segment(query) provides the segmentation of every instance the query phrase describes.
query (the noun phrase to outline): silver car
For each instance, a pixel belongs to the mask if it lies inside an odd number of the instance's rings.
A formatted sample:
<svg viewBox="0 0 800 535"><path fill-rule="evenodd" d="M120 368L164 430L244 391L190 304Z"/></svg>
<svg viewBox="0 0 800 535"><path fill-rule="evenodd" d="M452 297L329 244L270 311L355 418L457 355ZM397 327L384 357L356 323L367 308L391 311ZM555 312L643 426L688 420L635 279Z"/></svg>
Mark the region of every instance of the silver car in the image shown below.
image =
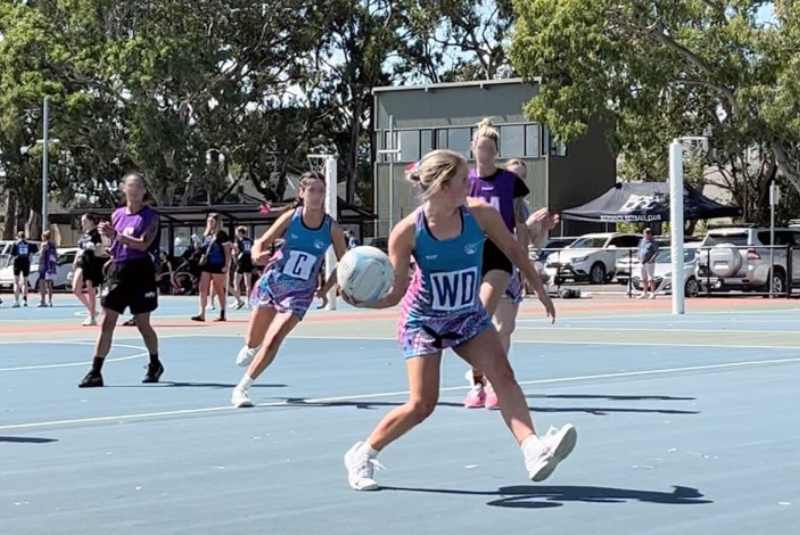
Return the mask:
<svg viewBox="0 0 800 535"><path fill-rule="evenodd" d="M787 255L790 248L800 246L800 228L775 228L775 246L770 249L770 229L765 227L756 227L736 226L709 230L708 234L701 243L701 251L697 260L696 276L702 286L707 286L712 290L736 289L745 291L760 290L768 290L771 277L774 291L778 295L787 292L788 285L792 286L800 281L800 256L796 255L790 260ZM772 252L772 266L769 265Z"/></svg>

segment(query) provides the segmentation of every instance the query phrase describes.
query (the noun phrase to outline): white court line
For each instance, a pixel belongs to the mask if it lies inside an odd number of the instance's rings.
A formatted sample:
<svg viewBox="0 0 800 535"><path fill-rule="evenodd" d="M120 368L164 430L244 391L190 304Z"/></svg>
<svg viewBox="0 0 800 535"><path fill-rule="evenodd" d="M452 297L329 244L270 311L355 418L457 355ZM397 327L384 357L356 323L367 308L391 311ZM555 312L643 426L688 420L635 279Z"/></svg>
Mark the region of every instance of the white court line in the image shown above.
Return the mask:
<svg viewBox="0 0 800 535"><path fill-rule="evenodd" d="M682 329L658 327L649 328L635 327L553 327L549 326L533 327L522 326L517 328L517 330L535 331L546 331L555 330L567 332L576 331L605 332L659 332L682 333L696 333L700 334L711 333L723 333L727 334L735 332L750 334L785 334L789 335L796 334L800 334L800 331L761 330L743 329L739 326L734 326L730 329Z"/></svg>
<svg viewBox="0 0 800 535"><path fill-rule="evenodd" d="M800 346L771 345L735 344L684 343L654 342L591 341L565 340L529 340L513 339L512 344L555 345L597 346L619 346L685 348L704 348L725 349L786 350L795 351L800 350ZM297 339L310 340L346 340L355 342L382 341L397 341L397 337L335 336L291 335L287 340ZM199 333L191 334L174 334L159 336L159 339L190 338L196 337L203 338L232 338L243 339L244 334ZM543 331L562 334L570 331L566 329L543 329ZM76 339L64 342L52 341L43 341L35 343L49 343L53 344L75 342ZM18 344L30 342L12 342L0 341L0 344ZM140 338L133 336L121 338L125 340ZM127 347L115 344L111 347ZM86 344L94 340L85 340Z"/></svg>
<svg viewBox="0 0 800 535"><path fill-rule="evenodd" d="M559 378L520 381L519 385L538 385L571 382L576 381L630 377L637 377L675 373L697 371L715 370L773 364L783 364L800 362L800 358L790 358L788 359L776 359L669 368L600 374ZM113 421L140 420L170 416L204 414L225 411L239 411L246 412L228 405L213 407L111 416L48 421L23 424L15 424L0 426L0 431L21 430L75 424L87 424ZM345 401L356 399L369 399L409 395L409 391L397 391L368 394L341 396L308 399L300 403L284 401L261 403L255 406L262 407L297 406ZM468 390L470 386L443 387L439 391L455 391Z"/></svg>
<svg viewBox="0 0 800 535"><path fill-rule="evenodd" d="M83 362L64 363L58 364L32 365L6 368L0 368L0 372L9 372L35 370L49 369L73 367L90 365L92 361L85 361ZM114 347L144 350L144 352L124 357L107 358L105 362L118 362L136 359L149 355L148 351L142 347L123 344L118 344ZM86 342L78 341L50 342L46 342L54 345L56 343L70 345L90 345ZM46 343L42 341L37 343Z"/></svg>
<svg viewBox="0 0 800 535"><path fill-rule="evenodd" d="M646 323L671 324L716 324L741 326L752 323L791 323L800 324L800 317L795 318L755 319L750 318L744 319L734 318L736 319L699 319L686 316L682 319L678 319L674 316L663 319L652 319L647 317L639 316L636 319L630 318L623 320L627 323L632 324ZM599 323L604 324L613 323L618 317L606 318L577 318L565 317L558 320L556 324L575 323ZM516 324L549 324L549 320L543 319L517 319Z"/></svg>

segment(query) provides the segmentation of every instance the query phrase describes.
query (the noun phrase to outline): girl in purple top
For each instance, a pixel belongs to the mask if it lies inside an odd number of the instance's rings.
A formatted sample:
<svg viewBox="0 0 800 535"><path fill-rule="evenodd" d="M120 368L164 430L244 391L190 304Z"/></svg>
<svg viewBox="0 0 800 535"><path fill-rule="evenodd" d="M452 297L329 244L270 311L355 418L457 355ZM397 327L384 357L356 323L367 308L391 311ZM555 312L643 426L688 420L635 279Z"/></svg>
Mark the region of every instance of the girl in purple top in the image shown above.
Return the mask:
<svg viewBox="0 0 800 535"><path fill-rule="evenodd" d="M135 172L124 176L122 190L127 203L112 214L112 223L100 222L99 231L111 240L111 260L101 301L104 313L101 329L96 345L92 368L79 384L79 387L103 387L101 368L111 346L114 330L119 316L129 307L150 355L150 360L143 383L157 383L165 370L158 357L158 338L150 322L150 315L157 307L157 287L155 267L151 255L151 250L159 231L159 217L157 211L143 204L146 188L143 177Z"/></svg>
<svg viewBox="0 0 800 535"><path fill-rule="evenodd" d="M525 209L524 198L529 194L529 189L520 177L509 171L497 167L496 162L499 145L499 136L489 120L485 119L479 125L473 139L472 148L478 166L470 172L471 186L470 197L482 199L499 211L502 219L509 231L516 232L518 242L527 249L528 237L525 222ZM487 312L493 317L511 281L513 270L512 263L500 249L488 239L484 248L480 299ZM472 387L463 404L468 408L498 408L498 398L481 371L474 369L469 376Z"/></svg>

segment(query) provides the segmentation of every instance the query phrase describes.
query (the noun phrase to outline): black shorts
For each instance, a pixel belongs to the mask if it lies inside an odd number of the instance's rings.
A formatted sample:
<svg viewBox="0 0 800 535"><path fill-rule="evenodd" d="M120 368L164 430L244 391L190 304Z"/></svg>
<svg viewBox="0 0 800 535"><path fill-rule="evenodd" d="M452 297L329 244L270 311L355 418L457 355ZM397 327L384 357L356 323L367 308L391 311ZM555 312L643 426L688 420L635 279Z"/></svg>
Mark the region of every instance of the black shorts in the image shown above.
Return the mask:
<svg viewBox="0 0 800 535"><path fill-rule="evenodd" d="M254 267L251 258L243 258L239 260L237 268L237 272L243 274L247 274L252 273Z"/></svg>
<svg viewBox="0 0 800 535"><path fill-rule="evenodd" d="M88 255L84 254L79 262L79 267L82 269L84 281L91 282L94 287L97 288L103 284L104 280L103 268L107 259L95 257L92 255Z"/></svg>
<svg viewBox="0 0 800 535"><path fill-rule="evenodd" d="M201 266L201 271L211 274L222 274L223 272L224 264L207 264Z"/></svg>
<svg viewBox="0 0 800 535"><path fill-rule="evenodd" d="M14 260L13 269L13 273L15 278L21 275L27 278L30 273L30 261L26 258L18 258Z"/></svg>
<svg viewBox="0 0 800 535"><path fill-rule="evenodd" d="M106 285L101 298L102 306L120 314L125 313L126 308L130 308L130 312L135 315L152 312L158 308L158 295L155 269L151 259L139 259L118 263L112 263L108 271Z"/></svg>
<svg viewBox="0 0 800 535"><path fill-rule="evenodd" d="M504 271L509 274L513 274L513 264L499 248L490 239L485 240L482 264L482 277L486 275L489 271L496 270Z"/></svg>

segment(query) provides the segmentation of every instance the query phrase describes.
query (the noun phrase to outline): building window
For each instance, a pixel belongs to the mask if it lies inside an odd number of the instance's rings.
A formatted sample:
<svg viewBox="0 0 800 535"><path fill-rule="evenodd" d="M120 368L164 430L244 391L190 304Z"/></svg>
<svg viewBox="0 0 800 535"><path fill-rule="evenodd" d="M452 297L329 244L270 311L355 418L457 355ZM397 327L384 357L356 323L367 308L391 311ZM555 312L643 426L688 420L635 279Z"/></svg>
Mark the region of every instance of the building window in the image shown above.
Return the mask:
<svg viewBox="0 0 800 535"><path fill-rule="evenodd" d="M434 149L433 140L433 130L421 130L420 133L421 144L420 149L421 154L423 155L429 152Z"/></svg>
<svg viewBox="0 0 800 535"><path fill-rule="evenodd" d="M525 152L526 156L533 158L540 158L542 153L541 148L541 125L538 124L526 125L526 138L525 140L526 148Z"/></svg>
<svg viewBox="0 0 800 535"><path fill-rule="evenodd" d="M448 130L448 147L449 149L460 153L469 159L471 152L471 147L470 128L452 128Z"/></svg>
<svg viewBox="0 0 800 535"><path fill-rule="evenodd" d="M399 149L401 150L400 157L400 161L407 162L414 162L420 159L420 133L417 129L410 131L402 131L398 132Z"/></svg>
<svg viewBox="0 0 800 535"><path fill-rule="evenodd" d="M525 127L521 125L512 125L508 126L500 126L499 131L501 147L499 155L504 158L517 158L525 156Z"/></svg>

